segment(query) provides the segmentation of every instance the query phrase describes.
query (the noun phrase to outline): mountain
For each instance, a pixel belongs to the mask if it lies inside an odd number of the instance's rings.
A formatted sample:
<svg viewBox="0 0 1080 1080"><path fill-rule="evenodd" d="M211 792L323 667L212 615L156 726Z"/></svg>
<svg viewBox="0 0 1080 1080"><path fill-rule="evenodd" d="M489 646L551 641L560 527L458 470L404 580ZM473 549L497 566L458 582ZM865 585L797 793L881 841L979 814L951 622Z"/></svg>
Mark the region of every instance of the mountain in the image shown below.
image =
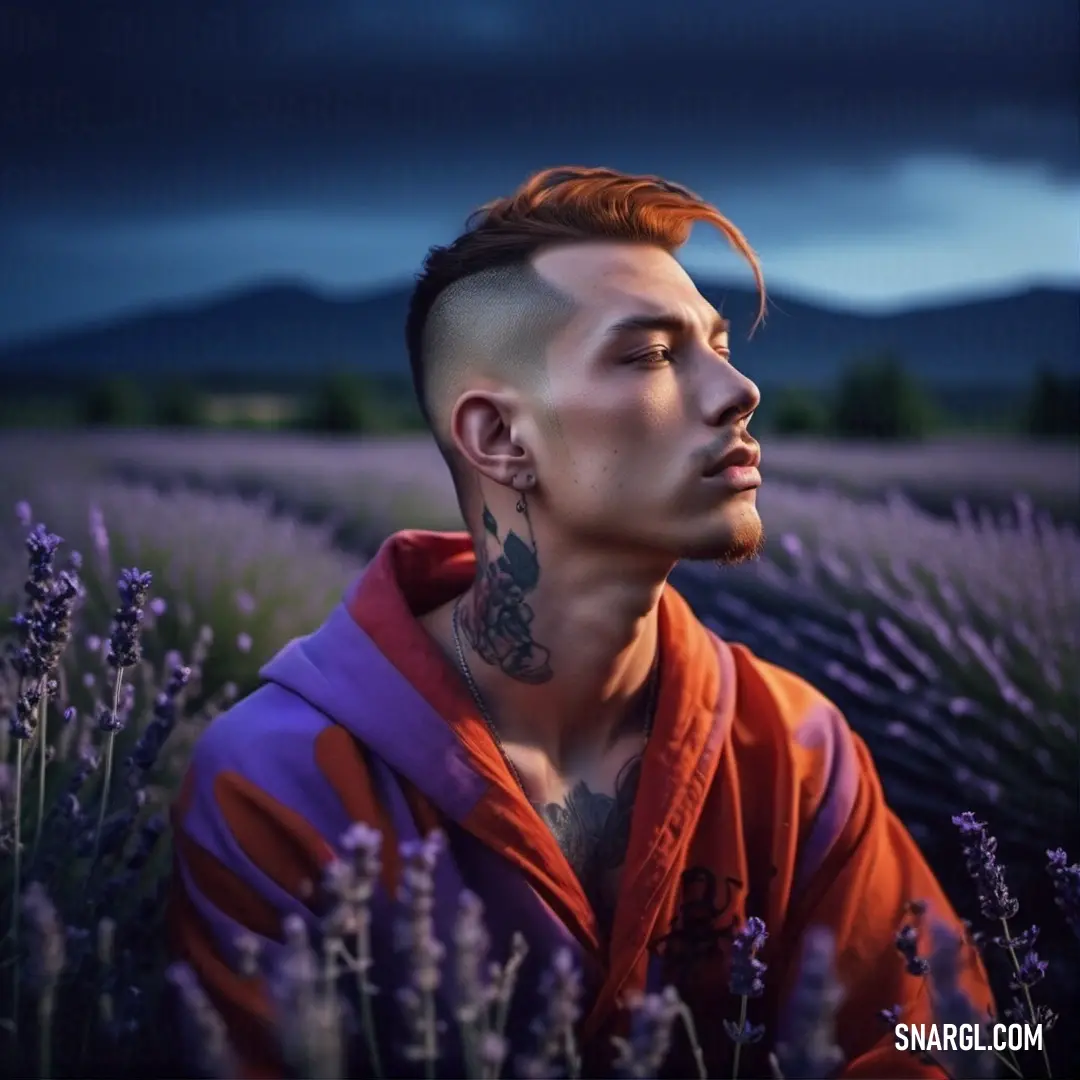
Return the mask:
<svg viewBox="0 0 1080 1080"><path fill-rule="evenodd" d="M255 389L293 385L329 371L352 368L371 375L407 374L403 328L409 293L407 286L353 298L331 298L294 283L273 283L191 305L173 306L0 349L0 380L19 389L69 387L107 376L127 376L146 381L184 380ZM1080 291L1037 289L1002 297L878 316L833 310L779 295L772 296L768 320L749 342L745 339L758 304L752 291L699 282L702 293L732 320L732 345L736 363L763 385L826 386L853 356L890 348L926 383L941 387L983 386L1004 389L1026 385L1034 369L1046 366L1063 373L1080 374Z"/></svg>

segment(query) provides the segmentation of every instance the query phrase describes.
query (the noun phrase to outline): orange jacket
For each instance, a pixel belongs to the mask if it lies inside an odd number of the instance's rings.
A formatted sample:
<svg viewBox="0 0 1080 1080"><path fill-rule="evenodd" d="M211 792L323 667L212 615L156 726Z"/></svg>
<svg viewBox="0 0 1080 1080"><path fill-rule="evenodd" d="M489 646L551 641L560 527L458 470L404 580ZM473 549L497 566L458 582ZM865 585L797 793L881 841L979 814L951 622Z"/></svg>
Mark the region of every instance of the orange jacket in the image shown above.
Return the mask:
<svg viewBox="0 0 1080 1080"><path fill-rule="evenodd" d="M878 1012L901 1003L908 1023L931 1021L924 981L907 973L894 941L909 901L924 900L932 915L958 921L911 837L887 806L868 750L829 701L801 679L706 631L672 587L664 591L659 609L662 665L657 717L647 749L610 943L600 942L592 909L553 837L516 786L456 670L413 617L461 593L473 575L475 562L466 535L407 532L391 537L341 606L315 634L287 646L262 672L267 684L211 724L199 743L174 808L176 869L170 920L174 953L191 964L224 1018L246 1076L281 1076L266 979L245 980L233 972L235 938L243 929L260 937L269 964L277 953L283 916L298 913L317 933L319 882L349 823L360 820L384 831L384 886L374 910L374 941L388 943L399 868L396 845L439 826L449 839L437 887L452 919L455 892L467 886L485 901L496 958L504 958L512 931L522 931L531 945L510 1030L526 1033L540 967L558 944L570 944L583 970L587 997L580 1035L592 1076L609 1068L610 1037L624 1020L625 993L675 981L694 1014L711 1076L730 1075L731 1049L720 1021L738 1014L726 982L732 932L753 914L768 926L766 995L751 1004L750 1018L768 1025L764 1045L743 1053L740 1075L765 1075L760 1055L782 1026L806 930L822 924L835 934L838 975L847 992L837 1020L843 1078L933 1077L943 1071L897 1050ZM964 969L965 988L983 1015L992 998L978 962ZM376 985L392 985L394 960L387 944L372 976ZM437 927L449 944L446 914Z"/></svg>

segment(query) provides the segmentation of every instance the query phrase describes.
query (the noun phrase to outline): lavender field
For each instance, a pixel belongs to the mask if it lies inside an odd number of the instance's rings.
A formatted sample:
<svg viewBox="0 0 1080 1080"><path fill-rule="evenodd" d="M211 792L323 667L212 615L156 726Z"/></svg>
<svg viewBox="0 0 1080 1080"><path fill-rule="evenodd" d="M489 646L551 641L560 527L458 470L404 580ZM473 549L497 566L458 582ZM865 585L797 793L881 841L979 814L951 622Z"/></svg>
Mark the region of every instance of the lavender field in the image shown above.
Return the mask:
<svg viewBox="0 0 1080 1080"><path fill-rule="evenodd" d="M190 436L150 433L4 435L0 444L0 607L10 616L26 605L27 529L40 521L65 541L54 553L56 575L70 551L79 551L78 591L60 599L55 670L41 701L28 708L11 653L0 677L0 704L9 715L33 716L29 738L0 728L0 813L6 937L0 970L0 1003L20 1021L17 1041L30 1076L83 1069L94 1059L137 1069L161 988L160 917L169 841L163 813L190 746L209 717L256 684L259 664L286 641L315 627L389 530L403 526L454 527L459 523L446 470L431 443L417 438L354 442L231 434ZM770 539L765 558L735 570L685 563L673 579L703 620L726 636L805 676L835 700L874 752L891 804L919 840L958 908L973 919L980 908L951 818L966 810L988 823L1020 911L1014 933L1033 922L1040 926L1039 957L1049 962L1037 997L1066 1015L1079 1001L1078 943L1056 901L1075 897L1080 869L1049 876L1047 849L1080 849L1080 533L1080 458L1074 449L998 443L861 448L820 443L766 441L760 505ZM115 694L116 575L135 566L152 576L143 600L141 652ZM1001 1008L1012 1008L1008 950L989 950ZM192 986L183 984L202 1027L195 1041L218 1047L215 1025ZM1062 1061L1076 1060L1076 1033L1060 1025L1050 1039ZM11 900L14 881L38 881L47 889L24 909ZM92 1005L66 1010L57 1004L74 989ZM301 1075L335 1075L325 1057ZM1038 1071L997 1063L1006 1075L1043 1075ZM13 843L21 820L22 851Z"/></svg>

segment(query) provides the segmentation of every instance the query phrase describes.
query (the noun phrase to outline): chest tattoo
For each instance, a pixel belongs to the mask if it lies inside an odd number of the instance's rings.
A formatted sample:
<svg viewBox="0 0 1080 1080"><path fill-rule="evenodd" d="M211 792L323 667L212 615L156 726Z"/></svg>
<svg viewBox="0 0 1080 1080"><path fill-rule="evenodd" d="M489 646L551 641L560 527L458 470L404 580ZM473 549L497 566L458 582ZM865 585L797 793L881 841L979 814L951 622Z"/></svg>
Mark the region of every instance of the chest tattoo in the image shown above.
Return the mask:
<svg viewBox="0 0 1080 1080"><path fill-rule="evenodd" d="M633 808L640 780L643 756L637 755L624 765L616 780L613 795L592 791L584 781L579 781L567 794L562 802L534 803L535 809L550 829L578 879L602 924L609 923L614 906L609 885L612 874L621 868L626 858Z"/></svg>

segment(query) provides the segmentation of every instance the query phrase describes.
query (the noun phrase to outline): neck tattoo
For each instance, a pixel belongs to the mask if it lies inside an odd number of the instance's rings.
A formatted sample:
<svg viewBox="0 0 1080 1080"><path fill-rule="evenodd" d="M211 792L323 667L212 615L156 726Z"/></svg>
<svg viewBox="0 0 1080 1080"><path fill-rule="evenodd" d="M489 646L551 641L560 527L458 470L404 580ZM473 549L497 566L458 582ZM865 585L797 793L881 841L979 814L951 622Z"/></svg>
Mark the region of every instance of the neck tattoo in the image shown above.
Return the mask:
<svg viewBox="0 0 1080 1080"><path fill-rule="evenodd" d="M563 802L543 803L529 801L551 831L588 897L603 930L609 930L615 904L609 884L610 874L621 867L626 858L633 807L640 779L643 750L625 763L617 778L613 795L592 791L584 781L579 781L567 794ZM463 648L460 623L461 597L452 608L452 633L457 662L478 711L515 782L528 799L528 794L521 774L505 749L497 727L473 677ZM659 683L659 656L657 652L647 682L644 732L646 743L653 730Z"/></svg>

